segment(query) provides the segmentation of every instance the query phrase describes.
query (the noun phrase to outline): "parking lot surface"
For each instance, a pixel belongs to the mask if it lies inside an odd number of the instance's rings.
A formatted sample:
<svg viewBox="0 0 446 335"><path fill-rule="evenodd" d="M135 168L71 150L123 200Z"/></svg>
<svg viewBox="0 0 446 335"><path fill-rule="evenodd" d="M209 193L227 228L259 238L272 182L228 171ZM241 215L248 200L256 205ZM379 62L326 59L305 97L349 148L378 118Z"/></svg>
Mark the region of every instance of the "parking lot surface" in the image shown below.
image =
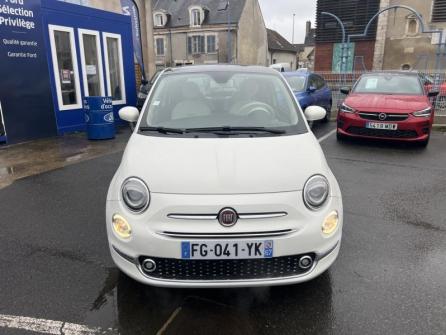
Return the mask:
<svg viewBox="0 0 446 335"><path fill-rule="evenodd" d="M119 273L109 256L104 219L106 190L121 158L120 152L20 180L0 191L1 228L0 233L0 334L33 334L37 331L47 334L269 334L446 334L446 137L444 133L434 133L427 150L412 146L352 141L338 143L333 132L334 124L316 125L315 134L320 139L329 164L338 179L344 198L344 234L339 258L330 270L311 282L292 286L250 289L211 289L205 290L163 289L144 286Z"/></svg>

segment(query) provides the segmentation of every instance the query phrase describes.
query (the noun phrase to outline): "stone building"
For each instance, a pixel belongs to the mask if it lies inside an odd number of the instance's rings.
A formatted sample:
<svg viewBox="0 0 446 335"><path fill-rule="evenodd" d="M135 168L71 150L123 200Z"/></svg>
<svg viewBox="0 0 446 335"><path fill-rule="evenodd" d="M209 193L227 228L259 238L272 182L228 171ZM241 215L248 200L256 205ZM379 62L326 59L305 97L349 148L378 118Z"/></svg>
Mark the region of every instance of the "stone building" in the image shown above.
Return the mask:
<svg viewBox="0 0 446 335"><path fill-rule="evenodd" d="M153 10L154 44L156 64L157 68L195 64L233 63L245 65L267 65L267 35L265 25L258 0L168 0L152 0Z"/></svg>
<svg viewBox="0 0 446 335"><path fill-rule="evenodd" d="M412 69L417 70L435 69L436 63L436 55L438 50L439 34L422 33L420 25L416 17L410 11L403 9L391 10L380 15L378 25L374 59L374 69L399 69L408 70ZM394 5L405 5L411 7L421 14L426 29L446 29L446 0L381 0L381 8ZM445 67L446 63L443 56L440 65L441 67ZM444 40L446 36L442 36Z"/></svg>
<svg viewBox="0 0 446 335"><path fill-rule="evenodd" d="M155 67L154 44L153 39L152 4L151 0L134 0L139 12L139 16L141 35L141 39L143 58L145 66L145 74L148 79L153 76L156 70ZM120 0L60 0L62 1L91 7L121 14L123 14L122 4ZM141 74L137 63L135 58L136 73ZM137 76L137 87L139 84L141 76Z"/></svg>

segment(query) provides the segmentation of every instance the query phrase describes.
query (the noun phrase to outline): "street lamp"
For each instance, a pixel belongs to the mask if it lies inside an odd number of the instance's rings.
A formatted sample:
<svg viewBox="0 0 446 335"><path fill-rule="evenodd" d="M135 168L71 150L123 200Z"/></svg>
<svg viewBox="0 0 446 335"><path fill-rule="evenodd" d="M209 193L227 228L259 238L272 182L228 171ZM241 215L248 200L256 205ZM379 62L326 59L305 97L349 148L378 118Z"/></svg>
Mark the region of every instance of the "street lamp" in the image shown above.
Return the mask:
<svg viewBox="0 0 446 335"><path fill-rule="evenodd" d="M292 36L292 44L294 44L295 28L295 18L296 14L293 14L293 21Z"/></svg>

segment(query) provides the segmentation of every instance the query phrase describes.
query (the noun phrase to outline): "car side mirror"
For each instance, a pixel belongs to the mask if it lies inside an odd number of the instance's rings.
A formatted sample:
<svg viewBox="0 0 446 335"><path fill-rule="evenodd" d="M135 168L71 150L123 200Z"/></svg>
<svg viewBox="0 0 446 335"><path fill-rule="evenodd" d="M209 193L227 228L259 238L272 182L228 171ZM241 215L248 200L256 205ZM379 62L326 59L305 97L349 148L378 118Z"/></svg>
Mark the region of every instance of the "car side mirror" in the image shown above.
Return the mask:
<svg viewBox="0 0 446 335"><path fill-rule="evenodd" d="M306 108L304 113L307 120L308 121L316 121L324 119L326 115L326 110L323 108L319 106L310 106Z"/></svg>
<svg viewBox="0 0 446 335"><path fill-rule="evenodd" d="M119 110L119 117L123 120L131 123L139 121L138 120L139 116L139 112L137 108L132 106L128 106L124 107Z"/></svg>
<svg viewBox="0 0 446 335"><path fill-rule="evenodd" d="M437 90L432 90L430 91L429 91L427 95L429 96L427 97L434 97L438 96L440 92Z"/></svg>
<svg viewBox="0 0 446 335"><path fill-rule="evenodd" d="M308 89L309 94L310 93L313 93L317 90L316 87L312 86L311 85Z"/></svg>
<svg viewBox="0 0 446 335"><path fill-rule="evenodd" d="M351 89L348 87L342 87L340 90L341 93L347 95L350 93Z"/></svg>

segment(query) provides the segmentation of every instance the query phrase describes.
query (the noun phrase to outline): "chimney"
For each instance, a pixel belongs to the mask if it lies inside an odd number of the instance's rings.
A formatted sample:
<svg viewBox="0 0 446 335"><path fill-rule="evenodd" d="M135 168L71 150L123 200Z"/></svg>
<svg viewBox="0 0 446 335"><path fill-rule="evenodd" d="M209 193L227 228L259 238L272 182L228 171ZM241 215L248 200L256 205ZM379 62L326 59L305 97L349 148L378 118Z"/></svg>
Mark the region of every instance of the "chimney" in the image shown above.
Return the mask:
<svg viewBox="0 0 446 335"><path fill-rule="evenodd" d="M306 21L306 35L308 35L311 29L311 21Z"/></svg>

